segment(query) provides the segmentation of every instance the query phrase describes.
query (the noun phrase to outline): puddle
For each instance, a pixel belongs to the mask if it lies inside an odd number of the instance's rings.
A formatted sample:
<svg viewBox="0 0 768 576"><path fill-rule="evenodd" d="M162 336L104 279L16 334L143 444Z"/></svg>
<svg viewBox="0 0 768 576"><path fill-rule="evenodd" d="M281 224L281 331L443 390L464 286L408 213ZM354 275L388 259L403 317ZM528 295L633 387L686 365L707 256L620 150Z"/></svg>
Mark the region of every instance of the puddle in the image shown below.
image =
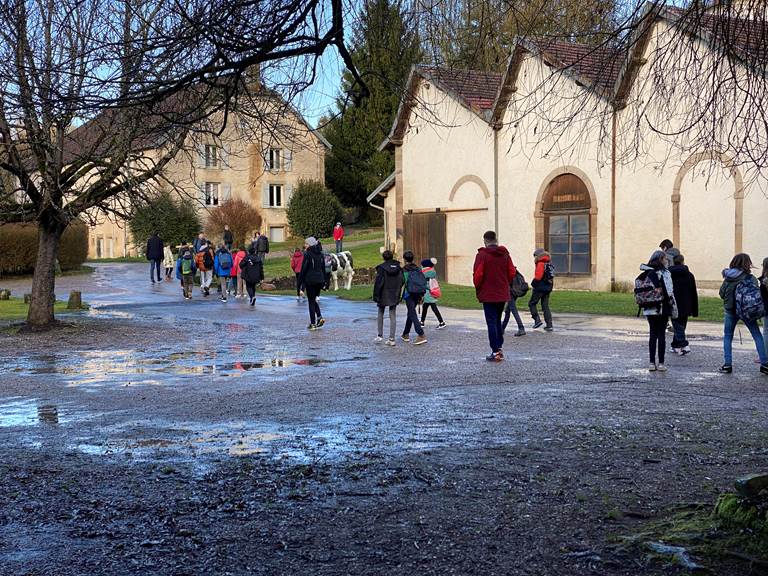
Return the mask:
<svg viewBox="0 0 768 576"><path fill-rule="evenodd" d="M129 350L107 351L87 351L77 354L77 361L70 355L54 355L14 358L0 358L7 372L24 376L45 375L58 375L69 386L121 384L119 385L152 385L165 383L167 376L190 376L205 375L221 377L238 377L261 370L273 370L304 367L319 367L341 363L353 363L365 361L369 357L357 355L345 358L327 358L311 355L307 357L291 357L285 353L277 353L260 348L235 346L230 350L173 351L160 354ZM231 361L232 356L241 356L243 360Z"/></svg>
<svg viewBox="0 0 768 576"><path fill-rule="evenodd" d="M18 398L10 400L0 404L0 427L9 427L42 425L55 426L68 422L72 419L73 413L67 410L62 411L59 406L43 400Z"/></svg>

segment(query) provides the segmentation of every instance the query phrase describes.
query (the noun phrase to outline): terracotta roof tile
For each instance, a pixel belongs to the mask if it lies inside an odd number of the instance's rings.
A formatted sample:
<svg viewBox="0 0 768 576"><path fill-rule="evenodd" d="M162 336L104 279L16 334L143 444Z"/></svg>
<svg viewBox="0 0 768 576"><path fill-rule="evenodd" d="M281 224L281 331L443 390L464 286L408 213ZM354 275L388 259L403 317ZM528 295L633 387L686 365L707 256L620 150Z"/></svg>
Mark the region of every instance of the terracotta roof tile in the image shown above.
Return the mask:
<svg viewBox="0 0 768 576"><path fill-rule="evenodd" d="M420 70L445 88L462 98L471 108L483 112L492 108L503 76L499 73L424 66L419 66Z"/></svg>
<svg viewBox="0 0 768 576"><path fill-rule="evenodd" d="M596 88L612 91L618 76L624 57L611 47L596 47L577 44L573 43L544 40L535 43L544 54L555 60L552 64L559 64L574 71L577 75L594 84Z"/></svg>

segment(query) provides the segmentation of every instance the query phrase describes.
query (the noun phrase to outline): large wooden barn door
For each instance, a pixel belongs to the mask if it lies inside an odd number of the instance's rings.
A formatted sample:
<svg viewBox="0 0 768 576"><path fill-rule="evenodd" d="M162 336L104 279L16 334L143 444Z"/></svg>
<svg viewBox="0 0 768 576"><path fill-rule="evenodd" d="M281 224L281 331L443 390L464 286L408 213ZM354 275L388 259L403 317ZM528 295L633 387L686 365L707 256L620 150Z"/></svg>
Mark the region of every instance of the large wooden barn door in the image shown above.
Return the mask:
<svg viewBox="0 0 768 576"><path fill-rule="evenodd" d="M447 255L446 222L446 214L439 212L433 213L408 213L404 214L403 230L404 236L403 252L410 250L414 253L417 263L426 258L436 257L438 261L435 268L440 279L445 279L447 275L446 263Z"/></svg>

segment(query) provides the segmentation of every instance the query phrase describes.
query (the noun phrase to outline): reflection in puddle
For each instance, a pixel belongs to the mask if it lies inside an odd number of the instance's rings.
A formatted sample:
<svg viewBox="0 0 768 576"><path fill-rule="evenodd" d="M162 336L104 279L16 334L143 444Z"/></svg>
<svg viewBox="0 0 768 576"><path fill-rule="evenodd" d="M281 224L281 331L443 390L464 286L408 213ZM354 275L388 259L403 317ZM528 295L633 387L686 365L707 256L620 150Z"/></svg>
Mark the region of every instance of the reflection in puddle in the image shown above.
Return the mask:
<svg viewBox="0 0 768 576"><path fill-rule="evenodd" d="M25 426L30 426L39 424L52 425L57 425L68 420L60 415L58 406L36 399L13 399L0 405L0 427Z"/></svg>
<svg viewBox="0 0 768 576"><path fill-rule="evenodd" d="M174 376L209 375L224 377L240 377L245 373L263 369L271 370L295 367L317 367L339 363L352 363L367 360L366 356L331 359L314 356L303 358L294 358L284 354L266 353L262 350L254 349L244 351L240 346L235 349L222 351L209 349L194 351L177 351L160 355L130 350L106 351L86 351L78 354L79 362L73 362L72 357L64 355L58 356L52 355L22 358L5 358L0 360L9 372L22 375L61 375L68 385L102 385L107 383L134 384L156 384L161 374ZM247 357L238 361L230 361L234 353ZM263 354L264 358L247 358L248 353Z"/></svg>

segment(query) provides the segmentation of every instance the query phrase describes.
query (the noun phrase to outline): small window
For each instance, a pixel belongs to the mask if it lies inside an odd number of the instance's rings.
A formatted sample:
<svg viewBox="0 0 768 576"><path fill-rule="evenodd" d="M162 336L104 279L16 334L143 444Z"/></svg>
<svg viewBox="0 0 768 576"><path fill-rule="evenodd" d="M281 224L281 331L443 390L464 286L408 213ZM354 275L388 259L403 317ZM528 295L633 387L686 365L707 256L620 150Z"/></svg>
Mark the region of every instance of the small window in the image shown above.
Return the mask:
<svg viewBox="0 0 768 576"><path fill-rule="evenodd" d="M276 148L269 149L268 164L269 170L274 171L279 171L282 166L282 155L281 150Z"/></svg>
<svg viewBox="0 0 768 576"><path fill-rule="evenodd" d="M204 155L205 163L205 168L218 168L220 165L220 157L217 146L213 145L205 145Z"/></svg>
<svg viewBox="0 0 768 576"><path fill-rule="evenodd" d="M204 187L205 199L205 206L218 206L220 198L219 191L219 183L215 182L206 182Z"/></svg>
<svg viewBox="0 0 768 576"><path fill-rule="evenodd" d="M283 207L283 186L278 184L269 184L269 207Z"/></svg>

